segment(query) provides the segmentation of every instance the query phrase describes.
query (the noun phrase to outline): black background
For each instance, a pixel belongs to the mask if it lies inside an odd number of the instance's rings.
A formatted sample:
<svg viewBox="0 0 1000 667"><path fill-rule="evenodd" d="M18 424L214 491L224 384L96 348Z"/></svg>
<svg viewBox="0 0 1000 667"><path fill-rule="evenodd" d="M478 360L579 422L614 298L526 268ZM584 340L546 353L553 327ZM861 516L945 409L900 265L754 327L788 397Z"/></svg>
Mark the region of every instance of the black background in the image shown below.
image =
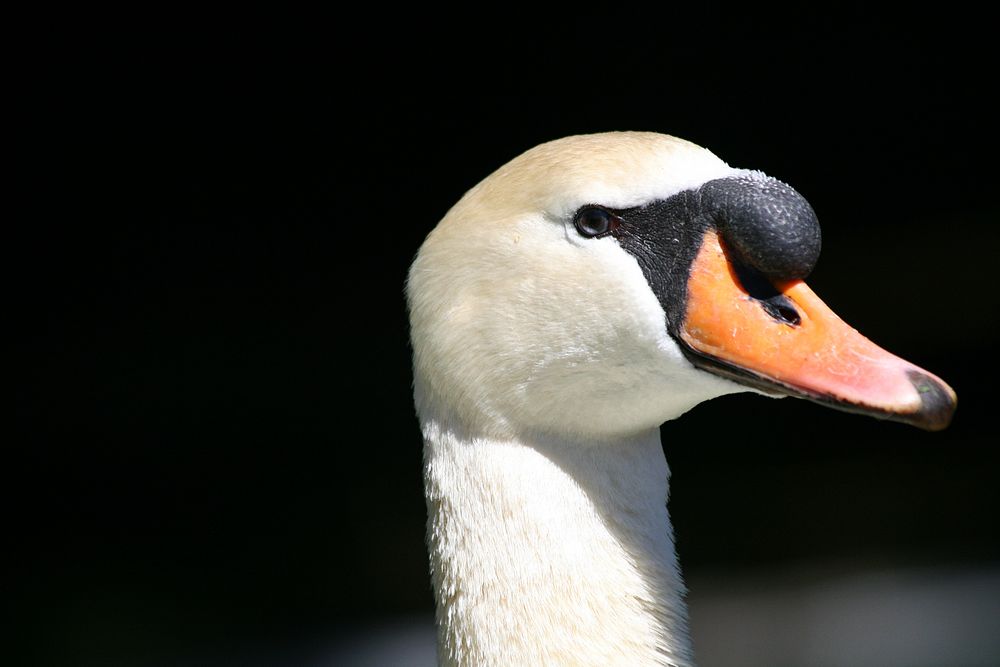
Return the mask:
<svg viewBox="0 0 1000 667"><path fill-rule="evenodd" d="M1000 563L998 465L992 411L998 305L995 80L996 60L977 15L876 15L859 8L836 15L734 14L535 17L398 16L389 8L378 21L317 19L309 35L234 16L195 36L196 17L166 23L145 16L129 29L46 23L13 60L20 83L16 183L29 204L12 240L15 353L30 371L15 389L19 436L12 441L7 530L16 563L14 593L27 650L45 664L155 664L173 660L220 664L249 650L348 636L378 621L432 609L424 549L420 437L412 405L403 278L421 240L464 191L501 164L542 141L581 132L638 129L676 134L707 147L734 166L758 168L791 184L809 199L823 224L824 251L810 285L845 319L880 344L947 379L961 398L952 429L938 434L830 411L805 402L734 395L705 404L662 430L673 473L671 508L685 570L770 572L796 562L841 562L850 567Z"/></svg>

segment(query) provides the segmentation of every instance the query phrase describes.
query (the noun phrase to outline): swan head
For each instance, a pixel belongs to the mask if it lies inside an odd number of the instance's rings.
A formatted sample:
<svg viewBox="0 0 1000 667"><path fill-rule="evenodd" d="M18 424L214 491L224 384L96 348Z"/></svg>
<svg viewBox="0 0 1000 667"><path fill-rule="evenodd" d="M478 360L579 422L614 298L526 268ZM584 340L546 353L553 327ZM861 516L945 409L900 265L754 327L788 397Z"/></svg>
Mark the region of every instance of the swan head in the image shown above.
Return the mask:
<svg viewBox="0 0 1000 667"><path fill-rule="evenodd" d="M666 135L632 132L574 136L543 144L515 158L467 192L427 237L412 265L407 284L417 408L421 415L487 435L532 433L595 441L650 429L713 397L745 390L804 397L836 407L935 429L946 427L955 406L954 392L938 378L880 349L837 318L802 282L815 263L820 249L819 227L810 205L790 187L758 172L733 168L704 148Z"/></svg>

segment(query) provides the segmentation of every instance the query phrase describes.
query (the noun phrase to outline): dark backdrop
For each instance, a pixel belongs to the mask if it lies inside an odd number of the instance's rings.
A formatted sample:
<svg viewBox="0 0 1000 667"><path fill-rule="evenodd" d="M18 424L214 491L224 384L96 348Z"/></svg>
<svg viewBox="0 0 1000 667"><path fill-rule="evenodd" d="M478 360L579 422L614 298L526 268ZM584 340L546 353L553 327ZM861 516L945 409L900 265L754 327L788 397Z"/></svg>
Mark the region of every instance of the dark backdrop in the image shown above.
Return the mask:
<svg viewBox="0 0 1000 667"><path fill-rule="evenodd" d="M30 374L15 389L20 436L12 441L7 527L16 563L15 599L28 650L46 664L158 664L175 659L219 665L248 650L347 636L381 620L432 609L424 551L420 437L411 402L403 276L422 239L463 192L501 164L539 142L574 133L637 128L675 134L706 146L734 166L758 168L790 183L811 201L823 224L824 252L810 283L847 321L884 346L946 378L961 396L955 424L939 434L830 411L805 402L736 395L715 401L662 428L673 477L671 507L685 569L764 571L806 561L902 566L1000 563L998 465L992 410L997 322L997 222L994 53L973 16L876 16L861 10L835 16L734 16L720 10L701 16L586 16L547 22L528 16L455 24L430 16L387 16L370 23L324 20L311 36L232 21L197 37L185 29L93 31L68 22L43 33L22 51L25 122L15 128L28 149L17 164L30 205L12 245L17 273L8 287L21 311L9 321Z"/></svg>

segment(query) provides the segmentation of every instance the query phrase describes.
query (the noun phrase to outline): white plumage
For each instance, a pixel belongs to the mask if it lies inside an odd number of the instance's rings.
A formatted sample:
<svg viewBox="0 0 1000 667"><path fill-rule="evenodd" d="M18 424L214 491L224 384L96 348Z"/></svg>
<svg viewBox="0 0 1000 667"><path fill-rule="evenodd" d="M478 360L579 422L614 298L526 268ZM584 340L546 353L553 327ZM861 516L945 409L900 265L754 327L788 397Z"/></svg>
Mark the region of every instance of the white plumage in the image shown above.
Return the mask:
<svg viewBox="0 0 1000 667"><path fill-rule="evenodd" d="M407 286L414 358L415 399L423 430L429 549L436 600L440 662L445 665L692 665L685 605L667 509L669 473L657 427L703 401L748 388L694 367L665 327L665 312L635 258L611 238L584 238L573 228L573 213L589 203L623 209L666 198L714 179L742 174L703 148L669 136L646 133L612 133L568 138L542 145L516 158L466 193L429 235L412 266Z"/></svg>

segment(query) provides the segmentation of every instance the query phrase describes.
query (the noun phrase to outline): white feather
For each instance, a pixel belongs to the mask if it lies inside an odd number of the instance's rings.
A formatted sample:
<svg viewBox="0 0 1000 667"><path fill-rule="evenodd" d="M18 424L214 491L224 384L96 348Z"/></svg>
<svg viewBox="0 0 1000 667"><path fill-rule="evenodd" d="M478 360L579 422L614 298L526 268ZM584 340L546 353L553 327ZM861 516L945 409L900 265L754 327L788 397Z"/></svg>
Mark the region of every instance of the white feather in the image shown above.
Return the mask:
<svg viewBox="0 0 1000 667"><path fill-rule="evenodd" d="M429 548L437 604L440 662L447 665L691 665L683 593L666 506L668 470L656 428L702 401L745 388L692 368L666 330L665 314L634 259L611 238L585 239L575 232L571 216L587 203L622 208L647 203L737 172L706 150L673 137L646 133L613 133L569 138L538 146L510 162L465 194L427 238L412 266L407 286L414 357L415 397L424 435Z"/></svg>

